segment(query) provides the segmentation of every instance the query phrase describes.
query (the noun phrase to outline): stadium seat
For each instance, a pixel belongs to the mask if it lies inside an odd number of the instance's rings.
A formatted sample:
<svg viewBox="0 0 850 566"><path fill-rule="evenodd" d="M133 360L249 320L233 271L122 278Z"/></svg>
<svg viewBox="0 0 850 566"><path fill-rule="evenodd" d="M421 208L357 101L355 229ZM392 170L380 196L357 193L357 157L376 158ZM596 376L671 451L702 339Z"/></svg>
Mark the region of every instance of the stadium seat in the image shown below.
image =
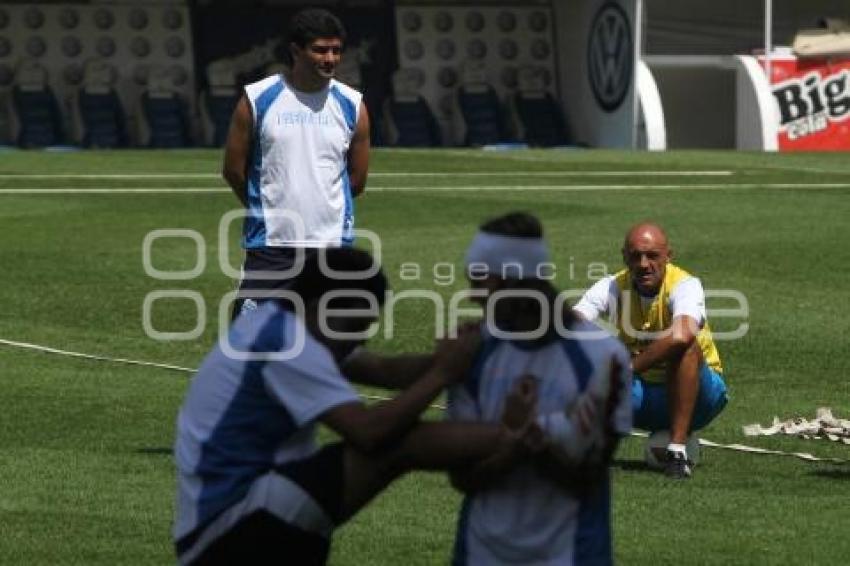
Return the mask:
<svg viewBox="0 0 850 566"><path fill-rule="evenodd" d="M362 92L363 90L363 79L359 59L353 56L349 57L347 56L342 58L339 66L336 72L336 79L351 87Z"/></svg>
<svg viewBox="0 0 850 566"><path fill-rule="evenodd" d="M518 82L517 91L512 98L512 110L511 114L517 131L521 140L532 146L550 146L563 145L569 142L566 132L565 123L562 113L556 101L546 88L543 67L529 66L521 68L518 74Z"/></svg>
<svg viewBox="0 0 850 566"><path fill-rule="evenodd" d="M100 59L94 59L87 62L84 68L83 83L76 96L76 102L73 106L74 125L80 144L84 147L113 148L127 146L126 116L119 96L114 87L117 72L114 67Z"/></svg>
<svg viewBox="0 0 850 566"><path fill-rule="evenodd" d="M141 145L153 148L177 148L186 147L191 144L188 116L184 100L176 90L172 76L167 68L158 68L151 72L146 89L141 98Z"/></svg>
<svg viewBox="0 0 850 566"><path fill-rule="evenodd" d="M393 93L384 103L383 111L386 136L386 140L389 145L413 147L441 146L440 131L433 113L424 98L420 95L421 77L417 69L400 69L394 74L392 83Z"/></svg>
<svg viewBox="0 0 850 566"><path fill-rule="evenodd" d="M25 148L44 147L62 144L64 140L62 117L57 100L48 82L47 70L37 60L23 60L17 69L12 90L12 112L10 113L13 136L18 146Z"/></svg>
<svg viewBox="0 0 850 566"><path fill-rule="evenodd" d="M468 61L463 65L461 83L457 95L460 112L464 122L465 130L463 137L464 144L470 146L481 146L509 141L509 137L506 130L503 110L496 91L487 81L486 68L483 63Z"/></svg>
<svg viewBox="0 0 850 566"><path fill-rule="evenodd" d="M11 135L11 116L12 112L11 105L11 97L5 95L8 93L0 94L0 149L6 146L12 145L14 141Z"/></svg>
<svg viewBox="0 0 850 566"><path fill-rule="evenodd" d="M232 64L229 60L223 59L211 63L207 68L207 73L208 88L201 93L199 102L203 140L206 145L214 147L220 147L224 145L233 111L241 95Z"/></svg>

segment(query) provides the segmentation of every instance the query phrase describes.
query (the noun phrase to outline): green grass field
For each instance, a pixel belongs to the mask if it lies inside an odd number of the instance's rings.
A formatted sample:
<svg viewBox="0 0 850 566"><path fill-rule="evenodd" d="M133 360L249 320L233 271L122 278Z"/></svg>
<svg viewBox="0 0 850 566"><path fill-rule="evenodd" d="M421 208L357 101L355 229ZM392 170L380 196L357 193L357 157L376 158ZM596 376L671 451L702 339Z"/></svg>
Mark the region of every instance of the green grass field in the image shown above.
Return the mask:
<svg viewBox="0 0 850 566"><path fill-rule="evenodd" d="M648 217L667 226L678 263L699 275L707 288L740 290L749 300L749 332L743 339L719 344L733 398L725 412L703 435L707 439L850 459L850 447L819 441L742 437L741 425L795 415L813 416L817 406L831 406L839 417L850 416L850 357L848 353L850 281L850 160L843 154L776 155L710 152L688 153L413 151L375 150L368 193L357 204L358 225L381 235L383 263L396 289L431 288L446 296L466 286L461 277L443 286L452 264L458 276L465 246L483 219L518 208L541 216L558 266L558 283L562 288L585 289L591 262L619 269L618 250L626 227ZM104 356L196 367L218 334L218 300L235 285L219 268L219 219L237 203L217 177L220 155L217 151L128 152L76 153L0 152L0 339ZM0 344L0 562L7 564L163 564L173 562L170 540L174 487L172 446L175 417L190 376L177 371L52 355ZM641 467L642 441L630 438L619 451L614 476L614 521L616 556L621 564L841 564L850 556L850 539L847 535L850 466L706 448L692 482L674 483ZM459 498L439 474L414 474L397 484L336 535L332 565L446 564L450 555ZM192 229L204 236L206 265L201 277L184 281L158 281L146 275L141 257L145 235L154 229ZM147 336L142 325L143 300L149 292L164 289L197 291L204 300L207 322L200 337L185 341L156 341ZM393 340L375 339L373 347L385 351L427 350L434 331L433 315L425 303L411 302L398 306ZM152 323L158 331L183 332L196 326L195 305L184 299L163 299L152 308ZM195 244L187 239L160 240L151 251L159 270L190 270L196 263ZM225 237L231 266L240 264L236 227ZM399 277L406 261L423 266L418 282ZM732 330L741 320L718 320L714 326ZM117 192L128 189L172 189L167 192Z"/></svg>

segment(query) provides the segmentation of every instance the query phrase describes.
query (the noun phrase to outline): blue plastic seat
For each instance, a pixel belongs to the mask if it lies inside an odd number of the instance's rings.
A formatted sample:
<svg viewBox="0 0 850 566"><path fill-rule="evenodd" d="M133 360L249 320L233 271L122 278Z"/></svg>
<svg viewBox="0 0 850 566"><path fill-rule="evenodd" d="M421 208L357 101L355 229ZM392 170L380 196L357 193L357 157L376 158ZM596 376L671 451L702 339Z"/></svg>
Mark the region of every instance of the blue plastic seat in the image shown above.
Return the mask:
<svg viewBox="0 0 850 566"><path fill-rule="evenodd" d="M17 145L24 148L48 147L64 143L64 132L62 115L56 98L48 83L47 70L34 60L27 60L19 64L12 89L12 118L14 137Z"/></svg>
<svg viewBox="0 0 850 566"><path fill-rule="evenodd" d="M468 62L464 65L461 85L457 95L460 111L465 127L464 144L470 146L481 146L506 142L510 140L505 123L505 113L495 90L487 81L486 70L483 64Z"/></svg>
<svg viewBox="0 0 850 566"><path fill-rule="evenodd" d="M393 76L393 94L384 102L384 117L387 143L394 146L417 147L441 146L441 136L439 127L432 111L424 98L420 94L421 78L419 73L414 69L401 69Z"/></svg>
<svg viewBox="0 0 850 566"><path fill-rule="evenodd" d="M83 147L110 148L125 147L128 142L125 113L119 96L114 87L116 72L112 66L101 60L92 60L87 63L84 72L84 82L77 96L77 120L80 130L80 142Z"/></svg>
<svg viewBox="0 0 850 566"><path fill-rule="evenodd" d="M563 145L569 143L565 122L563 115L556 101L546 87L542 68L536 67L524 67L518 74L518 88L513 98L517 124L521 139L532 146L550 146Z"/></svg>
<svg viewBox="0 0 850 566"><path fill-rule="evenodd" d="M176 89L172 78L167 69L159 69L148 78L148 87L141 97L141 108L144 122L143 126L142 145L153 148L179 148L191 146L190 130L186 105L182 97Z"/></svg>
<svg viewBox="0 0 850 566"><path fill-rule="evenodd" d="M228 59L212 62L207 68L207 88L201 93L200 102L201 125L203 130L203 140L206 145L219 148L225 144L233 112L237 104L241 94L238 88L233 65Z"/></svg>

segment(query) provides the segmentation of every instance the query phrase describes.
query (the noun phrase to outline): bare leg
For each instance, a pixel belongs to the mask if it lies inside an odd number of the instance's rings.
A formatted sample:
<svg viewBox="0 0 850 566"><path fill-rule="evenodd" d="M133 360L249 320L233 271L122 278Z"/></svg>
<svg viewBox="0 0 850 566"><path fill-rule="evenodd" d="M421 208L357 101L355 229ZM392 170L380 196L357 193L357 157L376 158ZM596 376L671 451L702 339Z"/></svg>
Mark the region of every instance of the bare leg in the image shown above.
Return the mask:
<svg viewBox="0 0 850 566"><path fill-rule="evenodd" d="M396 446L386 451L375 454L364 454L346 446L344 457L344 479L343 520L347 520L356 513L394 480L403 474L414 469L429 470L446 470L470 464L495 452L506 439L500 428L493 424L433 422L425 422L418 425Z"/></svg>
<svg viewBox="0 0 850 566"><path fill-rule="evenodd" d="M699 372L702 361L702 354L698 344L694 343L686 350L678 360L671 361L668 369L667 384L669 407L671 422L671 442L677 444L686 444L688 436L696 402L699 391Z"/></svg>

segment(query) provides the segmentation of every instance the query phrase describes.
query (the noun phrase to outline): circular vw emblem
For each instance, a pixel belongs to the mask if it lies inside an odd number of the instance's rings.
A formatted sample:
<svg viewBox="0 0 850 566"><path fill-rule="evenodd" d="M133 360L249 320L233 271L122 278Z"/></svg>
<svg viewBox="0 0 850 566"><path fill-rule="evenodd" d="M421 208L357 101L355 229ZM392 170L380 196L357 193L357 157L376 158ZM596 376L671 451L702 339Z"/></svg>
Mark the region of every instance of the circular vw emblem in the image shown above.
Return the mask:
<svg viewBox="0 0 850 566"><path fill-rule="evenodd" d="M633 47L630 23L626 13L618 4L610 2L602 5L593 20L587 48L588 74L593 93L599 105L607 112L612 112L620 106L628 93L632 78L633 64Z"/></svg>

